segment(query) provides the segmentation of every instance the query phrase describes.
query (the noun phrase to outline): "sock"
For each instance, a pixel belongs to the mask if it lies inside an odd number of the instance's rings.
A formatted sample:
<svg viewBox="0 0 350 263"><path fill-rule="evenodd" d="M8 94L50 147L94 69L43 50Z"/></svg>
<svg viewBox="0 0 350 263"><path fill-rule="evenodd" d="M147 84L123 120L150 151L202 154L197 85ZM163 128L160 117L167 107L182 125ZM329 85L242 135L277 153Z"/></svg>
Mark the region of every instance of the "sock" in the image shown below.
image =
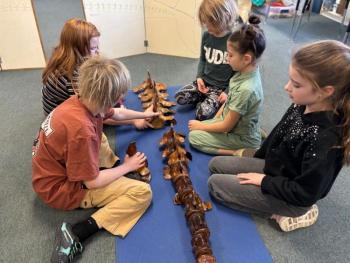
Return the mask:
<svg viewBox="0 0 350 263"><path fill-rule="evenodd" d="M97 225L95 220L91 217L87 218L89 219L80 222L72 226L72 229L73 233L77 235L79 239L80 242L82 242L86 240L89 237L99 231L99 229Z"/></svg>

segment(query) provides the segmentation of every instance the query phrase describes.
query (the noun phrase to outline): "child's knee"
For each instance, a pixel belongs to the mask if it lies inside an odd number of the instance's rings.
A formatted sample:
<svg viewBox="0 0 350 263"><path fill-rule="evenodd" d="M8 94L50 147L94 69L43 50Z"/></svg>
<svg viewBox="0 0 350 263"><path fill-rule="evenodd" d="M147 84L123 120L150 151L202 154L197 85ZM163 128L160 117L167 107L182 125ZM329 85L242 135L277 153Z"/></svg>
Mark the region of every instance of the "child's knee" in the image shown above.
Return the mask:
<svg viewBox="0 0 350 263"><path fill-rule="evenodd" d="M139 203L143 203L148 205L151 203L152 197L152 191L150 185L146 183L141 182L137 182L140 184L135 185L131 190L129 194L133 196Z"/></svg>
<svg viewBox="0 0 350 263"><path fill-rule="evenodd" d="M192 104L196 104L200 99L200 95L198 92L196 85L192 84L190 84L183 87L179 90L176 92L175 97L176 102L181 105Z"/></svg>
<svg viewBox="0 0 350 263"><path fill-rule="evenodd" d="M203 102L204 103L200 103L197 105L196 114L196 119L201 121L210 119L214 118L215 115L218 109L207 103Z"/></svg>
<svg viewBox="0 0 350 263"><path fill-rule="evenodd" d="M196 148L200 145L199 142L200 140L198 134L199 136L200 131L194 130L192 131L190 131L188 137L189 143L195 148Z"/></svg>
<svg viewBox="0 0 350 263"><path fill-rule="evenodd" d="M150 185L146 183L142 184L141 188L142 196L144 196L146 201L149 202L151 202L153 193L152 192Z"/></svg>
<svg viewBox="0 0 350 263"><path fill-rule="evenodd" d="M219 159L220 156L215 156L217 157L213 157L209 162L208 168L209 168L210 173L214 174L218 172L217 167L218 167Z"/></svg>
<svg viewBox="0 0 350 263"><path fill-rule="evenodd" d="M214 174L209 177L207 182L209 191L214 197L217 191L220 179L220 175L216 174Z"/></svg>

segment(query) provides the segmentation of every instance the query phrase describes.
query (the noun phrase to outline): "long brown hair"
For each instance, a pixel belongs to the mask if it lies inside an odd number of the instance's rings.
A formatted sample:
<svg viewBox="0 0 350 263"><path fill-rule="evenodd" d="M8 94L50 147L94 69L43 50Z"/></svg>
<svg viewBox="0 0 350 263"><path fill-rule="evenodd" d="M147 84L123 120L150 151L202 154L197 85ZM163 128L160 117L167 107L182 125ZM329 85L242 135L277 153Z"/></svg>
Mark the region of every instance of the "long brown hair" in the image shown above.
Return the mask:
<svg viewBox="0 0 350 263"><path fill-rule="evenodd" d="M96 37L100 36L100 34L96 27L93 24L81 19L75 18L65 21L65 23L60 36L60 41L57 47L55 47L52 55L48 62L46 67L43 72L42 77L43 83L47 82L49 76L52 72L56 76L61 74L66 76L71 80L74 69L82 62L82 57L89 56L90 52L90 40L92 37Z"/></svg>
<svg viewBox="0 0 350 263"><path fill-rule="evenodd" d="M346 165L350 165L350 48L341 42L332 40L325 40L312 43L304 46L295 53L292 58L292 63L300 75L302 76L311 82L315 88L320 89L329 86L334 87L334 93L330 98L335 113L341 117L342 139L342 147L344 150L344 162Z"/></svg>

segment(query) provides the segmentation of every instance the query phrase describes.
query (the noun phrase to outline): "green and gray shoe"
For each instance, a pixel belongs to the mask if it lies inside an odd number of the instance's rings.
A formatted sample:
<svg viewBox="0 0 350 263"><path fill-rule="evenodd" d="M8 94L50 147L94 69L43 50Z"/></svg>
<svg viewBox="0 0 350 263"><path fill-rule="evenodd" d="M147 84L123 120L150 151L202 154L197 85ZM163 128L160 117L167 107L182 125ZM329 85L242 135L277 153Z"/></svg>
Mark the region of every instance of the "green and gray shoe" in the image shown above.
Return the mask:
<svg viewBox="0 0 350 263"><path fill-rule="evenodd" d="M52 254L51 259L51 263L68 263L73 262L74 258L79 254L83 253L83 245L79 242L79 238L72 232L71 225L65 222L64 221L58 229L57 228L55 243L55 248Z"/></svg>

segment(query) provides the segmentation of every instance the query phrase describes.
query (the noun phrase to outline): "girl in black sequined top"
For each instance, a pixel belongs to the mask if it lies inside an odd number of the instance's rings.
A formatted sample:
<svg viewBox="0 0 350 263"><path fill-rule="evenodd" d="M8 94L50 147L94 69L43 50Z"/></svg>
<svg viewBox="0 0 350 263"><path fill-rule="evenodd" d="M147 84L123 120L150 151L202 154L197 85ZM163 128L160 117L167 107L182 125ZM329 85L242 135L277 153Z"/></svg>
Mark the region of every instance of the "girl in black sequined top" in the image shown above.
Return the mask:
<svg viewBox="0 0 350 263"><path fill-rule="evenodd" d="M304 46L294 54L289 70L289 80L285 88L293 103L257 152L253 158L241 157L215 157L210 164L210 170L213 174L208 181L210 193L219 201L232 208L248 212L260 214L276 220L283 231L289 231L314 224L318 216L318 208L315 203L326 196L330 190L343 164L349 165L350 159L350 48L337 41L321 41Z"/></svg>

